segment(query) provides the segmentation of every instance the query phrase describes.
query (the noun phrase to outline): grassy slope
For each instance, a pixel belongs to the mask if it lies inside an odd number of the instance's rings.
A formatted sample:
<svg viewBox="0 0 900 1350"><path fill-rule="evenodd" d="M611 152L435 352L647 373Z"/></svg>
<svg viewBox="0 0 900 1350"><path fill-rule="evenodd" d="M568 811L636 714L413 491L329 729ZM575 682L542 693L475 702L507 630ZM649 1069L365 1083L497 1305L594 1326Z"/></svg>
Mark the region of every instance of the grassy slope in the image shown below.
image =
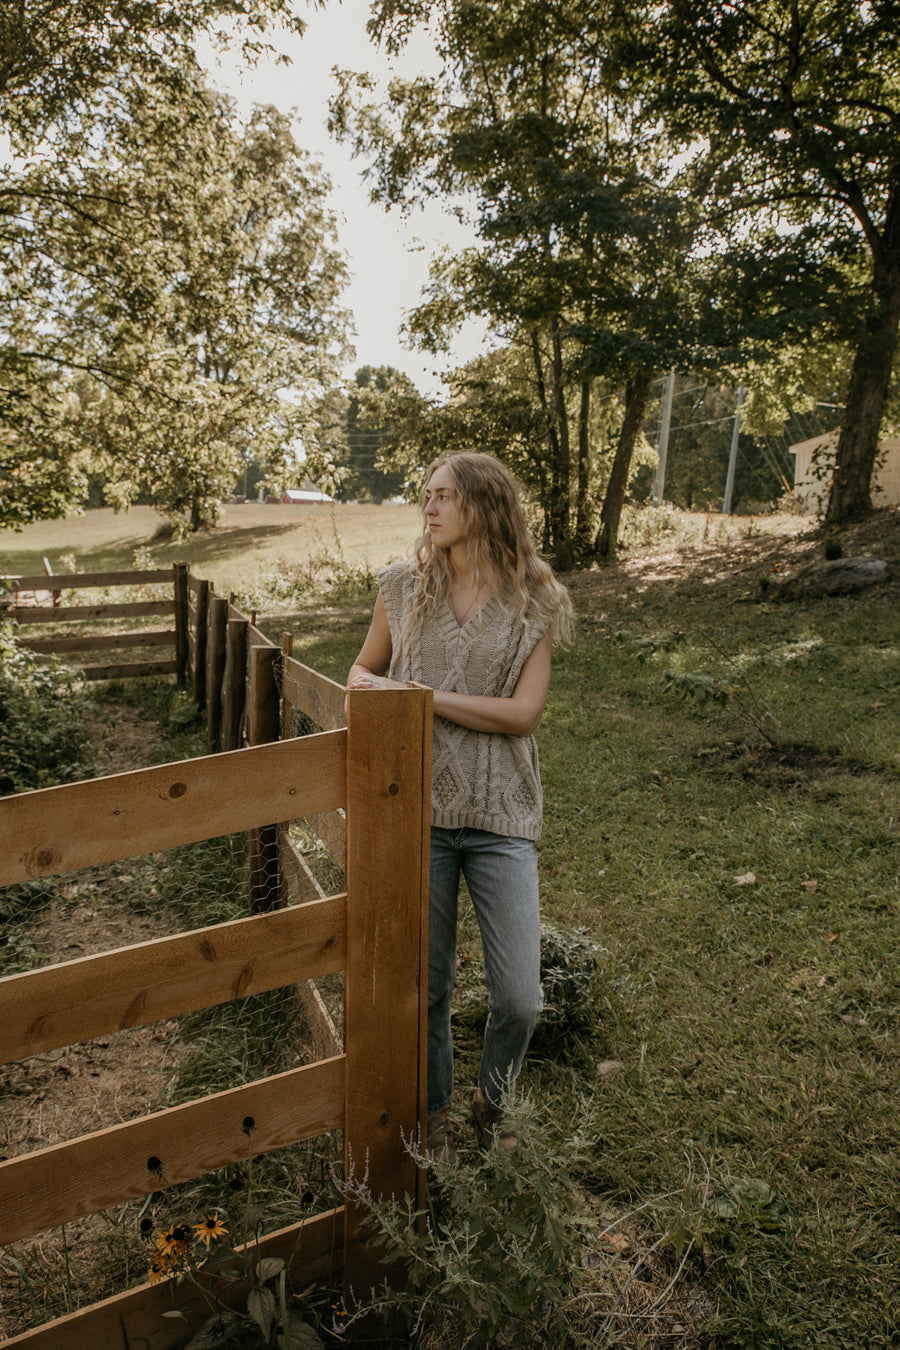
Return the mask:
<svg viewBox="0 0 900 1350"><path fill-rule="evenodd" d="M643 1218L660 1233L669 1229L672 1269L684 1235L695 1238L689 1270L718 1310L696 1345L840 1349L891 1346L900 1320L898 1216L898 919L900 632L897 583L856 597L787 605L760 603L757 578L773 566L821 549L815 538L753 532L725 545L714 517L684 555L647 515L632 530L643 545L615 570L570 578L581 625L578 643L557 659L548 710L539 734L546 799L541 861L545 910L551 922L585 927L606 949L605 1012L594 1055L622 1060L624 1073L602 1081L588 1064L530 1063L527 1080L563 1135L577 1112L589 1115L596 1148L584 1182L621 1204L650 1207ZM289 508L264 508L264 521L200 543L199 572L219 569L222 590L299 540ZM669 668L706 673L739 689L739 671L780 722L775 752L740 717L740 705L699 707L662 691L661 676ZM359 647L368 606L358 603L313 613L295 639L296 654L338 679ZM897 514L880 517L880 534L846 539L844 549L886 555L900 577ZM389 545L380 507L377 542L359 556L372 565L402 553L415 519L401 514L402 538ZM128 543L88 550L67 542L81 565L128 565ZM681 642L641 663L622 638L656 638L678 632ZM461 1065L460 1092L467 1086L472 1065ZM249 557L256 546L270 550L268 560Z"/></svg>
<svg viewBox="0 0 900 1350"><path fill-rule="evenodd" d="M47 556L54 571L72 570L65 561L74 559L78 571L127 569L135 566L135 552L140 550L140 566L167 566L176 561L188 561L197 574L212 581L220 594L245 589L249 578L262 580L279 571L302 566L319 553L342 558L350 568L376 567L403 554L416 530L417 512L410 506L359 506L311 507L243 504L225 506L219 527L182 541L164 537L164 520L150 507L137 507L120 514L109 508L87 511L82 516L30 525L20 532L0 531L0 574L23 575L43 571L43 556Z"/></svg>
<svg viewBox="0 0 900 1350"><path fill-rule="evenodd" d="M606 1013L594 1055L622 1060L624 1074L602 1081L589 1069L532 1062L527 1079L564 1134L579 1109L593 1113L596 1159L585 1179L598 1192L632 1206L650 1202L651 1223L672 1230L671 1263L686 1236L695 1238L690 1276L703 1284L719 1312L701 1343L733 1347L888 1347L900 1322L898 1214L897 1020L900 1003L898 892L900 637L897 584L855 597L782 606L758 600L758 578L773 567L822 553L817 539L754 534L750 539L632 560L612 573L571 578L581 629L576 647L557 658L548 709L539 736L547 804L541 859L545 913L557 926L581 925L607 949ZM703 708L662 691L667 668L706 673L742 694L740 674L779 721L775 751L740 717L742 702ZM339 678L359 644L365 616L357 611L343 624L334 615L299 639L307 661ZM849 538L844 550L887 556L900 577L900 534L895 513L872 541ZM641 664L621 636L655 638L678 633L682 641Z"/></svg>

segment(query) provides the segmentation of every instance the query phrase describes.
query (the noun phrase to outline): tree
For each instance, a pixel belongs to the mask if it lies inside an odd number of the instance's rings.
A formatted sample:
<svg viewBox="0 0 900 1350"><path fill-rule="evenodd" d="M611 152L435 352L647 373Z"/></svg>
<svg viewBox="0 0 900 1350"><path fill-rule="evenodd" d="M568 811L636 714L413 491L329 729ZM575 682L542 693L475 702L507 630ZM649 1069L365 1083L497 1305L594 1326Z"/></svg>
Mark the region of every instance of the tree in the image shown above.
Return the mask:
<svg viewBox="0 0 900 1350"><path fill-rule="evenodd" d="M414 383L402 372L390 367L365 366L357 370L349 387L345 414L344 449L339 462L347 471L342 483L342 494L379 503L404 491L405 477L401 471L387 467L382 457L383 451L391 441L392 429L386 401L373 396L388 394L408 398L415 395Z"/></svg>
<svg viewBox="0 0 900 1350"><path fill-rule="evenodd" d="M104 102L125 77L135 82L166 80L173 90L194 82L198 73L193 43L201 33L225 36L215 25L237 21L245 59L252 62L263 50L271 50L265 39L269 30L278 26L302 34L306 25L289 0L257 0L251 8L242 0L178 0L178 4L146 0L23 0L0 7L0 122L18 153L32 151L39 143L54 140L63 145L92 107Z"/></svg>
<svg viewBox="0 0 900 1350"><path fill-rule="evenodd" d="M603 12L565 0L550 6L531 0L475 5L453 0L411 7L386 0L376 7L372 28L389 48L402 44L416 19L431 15L445 66L440 76L391 86L389 114L363 102L367 81L348 82L334 109L333 125L374 158L377 198L406 205L428 195L469 193L476 201L480 245L437 267L429 297L409 325L424 345L439 345L464 316L483 314L507 346L516 346L531 362L531 399L540 418L548 489L550 546L563 568L592 555L613 556L631 458L641 427L653 370L682 357L693 328L678 311L689 274L683 264L691 236L690 203L676 182L665 182L663 144L637 134L637 124L608 77ZM594 380L600 375L624 387L624 415L596 540L593 536L591 409Z"/></svg>
<svg viewBox="0 0 900 1350"><path fill-rule="evenodd" d="M326 182L293 143L286 117L259 109L245 129L235 128L232 107L202 87L191 45L197 33L246 9L222 0L190 0L180 5L39 1L0 12L0 121L17 153L0 174L0 220L5 266L0 285L0 448L0 517L6 525L65 513L83 492L87 468L99 450L105 457L112 500L122 505L146 487L165 508L199 523L231 488L247 449L274 470L309 417L304 393L331 379L343 351L345 320L336 305L343 269L331 244L332 224L323 208ZM251 49L273 20L303 29L282 0L263 0L247 22Z"/></svg>
<svg viewBox="0 0 900 1350"><path fill-rule="evenodd" d="M649 115L659 117L687 147L703 141L711 217L730 236L729 251L750 286L744 286L743 343L750 350L761 319L771 338L805 325L807 342L821 335L850 343L853 353L827 517L843 521L871 510L870 483L890 388L900 320L900 57L897 41L897 8L887 0L699 0L668 0L662 6L622 2L616 8L630 35L620 48L623 77L639 89Z"/></svg>
<svg viewBox="0 0 900 1350"><path fill-rule="evenodd" d="M235 124L231 102L194 85L177 92L145 82L122 89L113 108L93 118L98 149L87 146L63 174L59 165L29 164L19 178L19 218L7 234L18 283L8 293L7 391L19 409L30 409L32 437L26 445L7 419L7 442L23 464L54 462L52 451L62 435L103 461L108 501L123 507L143 492L175 519L185 514L192 529L216 517L222 497L232 491L247 452L276 477L310 420L310 401L336 374L345 352L346 317L337 305L345 268L331 243L334 225L324 206L327 182L293 140L288 117L271 109L256 109L245 128ZM66 508L64 493L45 501L43 515ZM69 414L67 426L60 428L60 408L48 405L48 388ZM16 362L21 376L16 386L8 376Z"/></svg>

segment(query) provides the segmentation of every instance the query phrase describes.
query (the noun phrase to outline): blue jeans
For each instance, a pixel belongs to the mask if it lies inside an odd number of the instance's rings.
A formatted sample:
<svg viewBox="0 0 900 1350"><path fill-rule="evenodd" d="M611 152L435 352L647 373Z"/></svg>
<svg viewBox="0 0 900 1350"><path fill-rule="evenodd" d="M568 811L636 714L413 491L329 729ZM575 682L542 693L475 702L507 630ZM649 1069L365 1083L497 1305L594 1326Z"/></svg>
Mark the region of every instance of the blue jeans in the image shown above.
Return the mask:
<svg viewBox="0 0 900 1350"><path fill-rule="evenodd" d="M478 1084L485 1101L496 1106L518 1073L542 1005L540 978L540 929L536 847L532 841L469 828L456 829L431 828L428 1019L428 1112L446 1109L453 1093L453 1052L451 1032L451 1004L456 970L459 875L465 877L481 931L489 1006Z"/></svg>

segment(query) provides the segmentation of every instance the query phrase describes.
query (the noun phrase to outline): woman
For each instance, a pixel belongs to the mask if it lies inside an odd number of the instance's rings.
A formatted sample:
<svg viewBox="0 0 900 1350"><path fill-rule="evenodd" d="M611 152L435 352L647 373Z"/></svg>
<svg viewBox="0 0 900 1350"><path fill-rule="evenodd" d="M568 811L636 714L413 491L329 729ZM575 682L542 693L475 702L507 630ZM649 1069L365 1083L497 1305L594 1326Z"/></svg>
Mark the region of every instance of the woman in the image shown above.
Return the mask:
<svg viewBox="0 0 900 1350"><path fill-rule="evenodd" d="M552 644L571 637L571 606L567 593L535 551L511 474L491 455L465 452L440 458L430 466L420 503L426 527L410 560L390 565L379 576L379 591L369 632L348 677L347 688L393 688L414 681L434 689L434 714L429 936L427 1149L452 1155L452 1132L447 1115L454 1087L450 1014L456 964L458 888L461 874L465 877L481 930L490 1008L472 1111L479 1139L512 1149L517 1141L502 1123L503 1096L517 1076L541 1007L539 910L536 843L540 833L542 799L534 732L541 718L549 686Z"/></svg>

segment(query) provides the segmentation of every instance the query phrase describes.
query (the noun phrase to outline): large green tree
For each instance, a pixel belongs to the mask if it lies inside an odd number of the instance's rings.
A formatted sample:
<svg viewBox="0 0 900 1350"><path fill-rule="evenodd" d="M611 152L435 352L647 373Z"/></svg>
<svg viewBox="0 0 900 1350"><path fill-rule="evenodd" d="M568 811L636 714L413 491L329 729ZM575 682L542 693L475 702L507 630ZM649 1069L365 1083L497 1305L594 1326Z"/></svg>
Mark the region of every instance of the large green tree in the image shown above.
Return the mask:
<svg viewBox="0 0 900 1350"><path fill-rule="evenodd" d="M345 320L336 302L344 271L333 247L333 226L324 208L326 182L293 141L287 117L261 109L242 128L228 102L204 89L190 45L198 32L247 10L243 4L198 3L147 4L34 3L5 8L0 15L0 118L15 151L0 173L0 222L5 266L0 281L0 517L6 525L63 513L82 493L87 469L101 454L111 500L122 505L142 490L195 525L214 512L248 451L274 471L308 422L308 397L332 380L343 352ZM274 18L302 27L288 5L271 0L246 13L249 42Z"/></svg>
<svg viewBox="0 0 900 1350"><path fill-rule="evenodd" d="M890 0L676 0L652 5L621 0L614 7L620 33L629 35L620 48L622 79L633 86L649 116L660 118L686 149L702 147L709 221L718 229L723 261L733 263L734 293L717 297L720 312L739 306L743 349L752 351L764 328L772 341L782 333L795 342L804 329L808 343L839 339L854 351L827 515L837 522L871 510L870 484L890 389L900 324L900 52L897 5Z"/></svg>
<svg viewBox="0 0 900 1350"><path fill-rule="evenodd" d="M431 293L409 324L422 343L438 346L467 315L482 314L507 346L516 347L530 364L530 397L541 424L551 547L562 567L593 555L612 556L633 452L639 436L654 369L683 358L694 337L683 297L691 275L684 264L691 240L690 199L666 171L663 140L645 136L608 76L605 14L566 0L550 5L530 0L475 4L454 0L411 6L386 0L374 7L373 30L389 48L406 41L412 22L430 17L444 65L440 75L392 85L387 109L365 103L365 79L335 104L334 126L373 158L377 197L406 205L438 193L473 200L480 245L442 263L434 271ZM597 376L619 381L624 414L595 539L590 405Z"/></svg>
<svg viewBox="0 0 900 1350"><path fill-rule="evenodd" d="M345 498L354 497L378 503L404 492L406 475L400 470L389 467L383 456L393 437L394 425L391 409L394 399L415 400L416 392L413 383L404 373L391 367L364 366L356 371L348 387L343 417L342 448L339 454L339 463L343 470L340 495Z"/></svg>

